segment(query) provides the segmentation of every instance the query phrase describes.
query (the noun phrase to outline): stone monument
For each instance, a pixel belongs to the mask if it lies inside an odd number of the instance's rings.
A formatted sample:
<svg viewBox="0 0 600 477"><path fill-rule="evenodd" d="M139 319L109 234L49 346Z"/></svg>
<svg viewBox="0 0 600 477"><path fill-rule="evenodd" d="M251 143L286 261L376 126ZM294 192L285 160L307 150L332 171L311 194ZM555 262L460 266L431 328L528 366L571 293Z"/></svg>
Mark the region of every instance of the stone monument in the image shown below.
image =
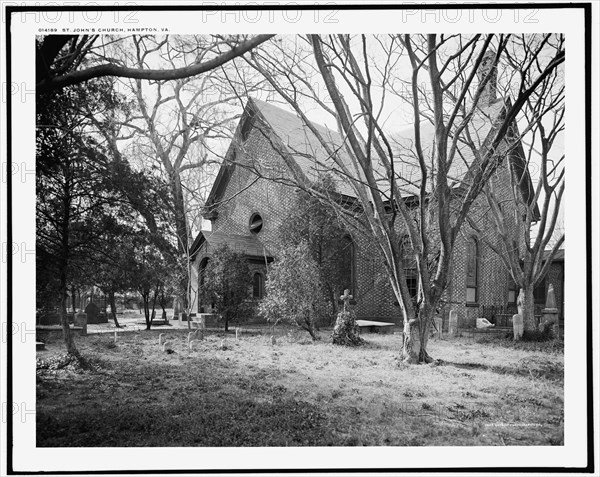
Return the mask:
<svg viewBox="0 0 600 477"><path fill-rule="evenodd" d="M552 284L550 284L548 290L546 302L545 307L542 311L542 320L539 326L541 333L548 327L555 327L556 338L559 336L559 311L556 305L555 292Z"/></svg>
<svg viewBox="0 0 600 477"><path fill-rule="evenodd" d="M344 289L344 294L340 296L340 299L343 303L343 310L339 313L338 313L332 334L332 340L333 344L342 345L354 345L354 346L362 344L364 341L359 335L359 328L357 324L354 312L349 309L349 303L353 298L348 289Z"/></svg>
<svg viewBox="0 0 600 477"><path fill-rule="evenodd" d="M85 309L85 313L87 316L87 323L93 324L97 324L98 322L98 318L100 310L98 306L93 302L89 302Z"/></svg>
<svg viewBox="0 0 600 477"><path fill-rule="evenodd" d="M458 332L458 319L456 310L451 309L449 313L449 334L452 336L456 336Z"/></svg>

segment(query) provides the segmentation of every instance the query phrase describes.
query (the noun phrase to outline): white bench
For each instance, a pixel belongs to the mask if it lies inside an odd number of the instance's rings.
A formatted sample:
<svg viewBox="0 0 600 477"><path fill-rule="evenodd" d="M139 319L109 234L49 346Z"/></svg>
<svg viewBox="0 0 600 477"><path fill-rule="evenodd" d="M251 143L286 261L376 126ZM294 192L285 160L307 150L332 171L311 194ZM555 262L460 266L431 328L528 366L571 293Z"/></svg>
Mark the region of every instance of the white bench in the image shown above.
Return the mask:
<svg viewBox="0 0 600 477"><path fill-rule="evenodd" d="M356 320L356 324L360 327L361 331L365 328L372 332L378 332L386 330L389 327L395 326L395 323L384 322L358 319L360 320Z"/></svg>

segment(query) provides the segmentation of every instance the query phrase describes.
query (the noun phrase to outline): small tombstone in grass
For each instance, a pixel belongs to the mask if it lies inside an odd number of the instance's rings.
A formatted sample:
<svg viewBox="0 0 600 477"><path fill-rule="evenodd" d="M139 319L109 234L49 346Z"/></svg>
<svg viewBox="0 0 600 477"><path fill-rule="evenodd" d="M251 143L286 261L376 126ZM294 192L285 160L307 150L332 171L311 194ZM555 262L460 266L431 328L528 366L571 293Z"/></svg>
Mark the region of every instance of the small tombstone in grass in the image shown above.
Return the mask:
<svg viewBox="0 0 600 477"><path fill-rule="evenodd" d="M201 342L199 341L200 340L194 339L189 342L189 350L192 351L193 351L196 346L197 349L197 345Z"/></svg>
<svg viewBox="0 0 600 477"><path fill-rule="evenodd" d="M559 332L559 310L556 305L555 294L553 284L549 284L546 302L545 307L542 311L542 319L539 325L539 331L544 332L547 327L555 328L554 336L558 338Z"/></svg>
<svg viewBox="0 0 600 477"><path fill-rule="evenodd" d="M77 327L81 327L81 335L87 335L87 331L88 317L87 313L75 313L74 316L74 326Z"/></svg>
<svg viewBox="0 0 600 477"><path fill-rule="evenodd" d="M452 336L456 336L458 332L458 318L456 310L450 310L449 315L449 334Z"/></svg>
<svg viewBox="0 0 600 477"><path fill-rule="evenodd" d="M165 333L160 333L159 336L159 343L158 343L160 347L163 343L163 337L167 336L166 335Z"/></svg>
<svg viewBox="0 0 600 477"><path fill-rule="evenodd" d="M241 329L237 328L235 330L236 337L236 341L239 340L241 333L240 334L240 330Z"/></svg>
<svg viewBox="0 0 600 477"><path fill-rule="evenodd" d="M523 316L520 314L516 314L512 316L513 328L513 338L515 341L521 339L523 335L524 328L523 321Z"/></svg>
<svg viewBox="0 0 600 477"><path fill-rule="evenodd" d="M220 347L221 351L222 349L223 351L227 349L227 347L225 343L225 341L223 338L221 341Z"/></svg>
<svg viewBox="0 0 600 477"><path fill-rule="evenodd" d="M333 344L351 346L355 346L364 343L364 341L359 335L359 328L356 322L355 312L349 309L349 304L353 297L346 288L344 294L340 296L340 299L343 303L343 310L338 314L332 335L332 340Z"/></svg>
<svg viewBox="0 0 600 477"><path fill-rule="evenodd" d="M117 341L118 333L116 329L114 332L114 342L116 343Z"/></svg>
<svg viewBox="0 0 600 477"><path fill-rule="evenodd" d="M522 338L524 329L523 319L524 295L523 289L521 289L517 298L517 304L518 314L513 315L512 319L513 325L513 340L519 340Z"/></svg>

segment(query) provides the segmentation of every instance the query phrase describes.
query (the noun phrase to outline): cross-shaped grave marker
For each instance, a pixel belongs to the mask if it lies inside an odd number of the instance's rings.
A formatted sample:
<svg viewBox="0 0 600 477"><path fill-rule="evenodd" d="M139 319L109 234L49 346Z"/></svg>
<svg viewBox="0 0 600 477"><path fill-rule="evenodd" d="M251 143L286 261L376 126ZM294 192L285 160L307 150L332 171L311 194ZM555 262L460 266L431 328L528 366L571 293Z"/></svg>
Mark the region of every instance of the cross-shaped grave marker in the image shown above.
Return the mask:
<svg viewBox="0 0 600 477"><path fill-rule="evenodd" d="M340 296L340 300L344 302L344 307L343 311L346 312L347 310L347 306L349 303L353 298L353 296L349 294L349 289L345 289L344 292L344 294Z"/></svg>

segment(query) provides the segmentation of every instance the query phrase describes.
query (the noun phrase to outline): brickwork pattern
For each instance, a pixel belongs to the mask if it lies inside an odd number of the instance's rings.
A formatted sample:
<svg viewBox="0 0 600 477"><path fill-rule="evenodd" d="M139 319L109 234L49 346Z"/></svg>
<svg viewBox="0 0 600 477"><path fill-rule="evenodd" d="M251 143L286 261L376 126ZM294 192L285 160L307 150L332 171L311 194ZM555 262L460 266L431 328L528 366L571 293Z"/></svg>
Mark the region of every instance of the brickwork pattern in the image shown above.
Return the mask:
<svg viewBox="0 0 600 477"><path fill-rule="evenodd" d="M243 145L236 145L236 161L249 167L236 166L217 207L218 216L212 223L213 230L232 234L249 235L249 221L252 214L258 212L263 220L263 227L257 236L273 254L278 241L277 231L296 202L296 188L264 178L258 178L251 168L258 163L263 171L275 171L280 176L289 175L283 159L257 127L251 130ZM485 242L483 237L478 237L480 254L478 284L478 299L476 304L466 304L466 246L468 237L478 235L466 223L456 242L445 299L446 303L440 311L444 321L444 330L448 328L449 310L456 309L461 324L473 326L480 313L479 305L506 305L508 297L509 274L501 260ZM401 314L387 276L381 255L372 240L365 236L354 234L355 270L355 287L353 291L357 304L354 309L358 318L401 323ZM484 232L492 235L485 238L493 240L493 228L489 218L487 202L482 194L474 203L470 215ZM493 178L497 192L505 204L512 204L508 166L504 162L498 169ZM562 287L555 283L557 302L562 303ZM266 273L265 265L260 264L253 268ZM196 262L197 267L203 254L199 253Z"/></svg>

